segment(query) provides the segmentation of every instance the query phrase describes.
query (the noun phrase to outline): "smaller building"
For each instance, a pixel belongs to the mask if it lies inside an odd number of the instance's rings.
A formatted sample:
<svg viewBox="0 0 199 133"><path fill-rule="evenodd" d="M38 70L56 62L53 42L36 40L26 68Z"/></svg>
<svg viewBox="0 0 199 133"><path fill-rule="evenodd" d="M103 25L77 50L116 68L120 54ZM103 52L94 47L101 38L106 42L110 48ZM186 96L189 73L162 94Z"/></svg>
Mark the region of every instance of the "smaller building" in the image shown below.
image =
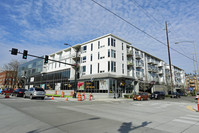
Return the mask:
<svg viewBox="0 0 199 133"><path fill-rule="evenodd" d="M4 71L0 73L0 87L3 88L17 88L18 87L17 72L18 71Z"/></svg>
<svg viewBox="0 0 199 133"><path fill-rule="evenodd" d="M199 89L199 77L197 81L196 76L196 75L187 74L186 77L186 81L185 79L186 84L185 82L187 90L190 91L195 91L195 89L198 93Z"/></svg>

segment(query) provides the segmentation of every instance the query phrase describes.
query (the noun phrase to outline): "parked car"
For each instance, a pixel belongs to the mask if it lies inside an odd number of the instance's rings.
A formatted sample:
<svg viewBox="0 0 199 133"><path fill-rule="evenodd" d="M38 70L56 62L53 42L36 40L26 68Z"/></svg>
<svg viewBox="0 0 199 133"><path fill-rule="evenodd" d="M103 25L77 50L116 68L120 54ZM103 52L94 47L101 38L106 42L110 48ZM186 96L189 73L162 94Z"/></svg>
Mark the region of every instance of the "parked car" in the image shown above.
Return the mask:
<svg viewBox="0 0 199 133"><path fill-rule="evenodd" d="M28 91L25 89L20 88L15 90L14 90L12 94L12 96L21 97L23 97L25 91Z"/></svg>
<svg viewBox="0 0 199 133"><path fill-rule="evenodd" d="M10 88L6 88L2 90L1 93L2 95L6 93L10 93L11 94L14 90Z"/></svg>
<svg viewBox="0 0 199 133"><path fill-rule="evenodd" d="M138 94L133 96L133 99L136 100L143 101L144 100L148 100L149 96L148 97L148 93L141 92L139 93Z"/></svg>
<svg viewBox="0 0 199 133"><path fill-rule="evenodd" d="M180 98L180 94L177 92L171 92L170 97L171 98Z"/></svg>
<svg viewBox="0 0 199 133"><path fill-rule="evenodd" d="M23 96L24 98L29 97L31 99L35 98L39 98L44 99L45 97L45 92L43 88L39 88L33 87L34 88L29 88L28 91L25 91Z"/></svg>
<svg viewBox="0 0 199 133"><path fill-rule="evenodd" d="M151 94L150 98L153 99L165 99L165 93L162 91L155 91Z"/></svg>
<svg viewBox="0 0 199 133"><path fill-rule="evenodd" d="M0 93L1 95L2 88L0 88Z"/></svg>

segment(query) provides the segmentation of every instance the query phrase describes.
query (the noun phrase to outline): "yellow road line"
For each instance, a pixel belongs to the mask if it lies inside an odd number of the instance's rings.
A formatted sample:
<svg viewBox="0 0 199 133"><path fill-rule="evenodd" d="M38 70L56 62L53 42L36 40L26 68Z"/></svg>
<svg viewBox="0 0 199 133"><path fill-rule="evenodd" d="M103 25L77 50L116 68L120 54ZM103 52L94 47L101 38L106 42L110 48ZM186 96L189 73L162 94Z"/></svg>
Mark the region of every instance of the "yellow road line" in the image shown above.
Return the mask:
<svg viewBox="0 0 199 133"><path fill-rule="evenodd" d="M191 106L186 106L186 108L192 111L193 111L197 112L198 111Z"/></svg>

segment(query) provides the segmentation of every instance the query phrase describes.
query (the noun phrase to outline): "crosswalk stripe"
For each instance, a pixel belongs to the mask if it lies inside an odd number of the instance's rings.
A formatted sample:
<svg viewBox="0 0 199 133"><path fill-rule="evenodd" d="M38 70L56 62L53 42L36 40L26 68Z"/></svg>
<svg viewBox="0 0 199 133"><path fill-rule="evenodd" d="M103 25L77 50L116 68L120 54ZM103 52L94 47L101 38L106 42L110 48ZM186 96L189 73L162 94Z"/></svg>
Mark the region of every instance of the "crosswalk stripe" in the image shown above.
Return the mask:
<svg viewBox="0 0 199 133"><path fill-rule="evenodd" d="M199 116L193 115L188 115L186 116L193 117L199 118Z"/></svg>
<svg viewBox="0 0 199 133"><path fill-rule="evenodd" d="M186 117L181 117L179 118L191 120L199 121L199 118Z"/></svg>
<svg viewBox="0 0 199 133"><path fill-rule="evenodd" d="M192 124L196 124L198 122L196 122L185 120L177 119L175 119L172 121L185 123Z"/></svg>

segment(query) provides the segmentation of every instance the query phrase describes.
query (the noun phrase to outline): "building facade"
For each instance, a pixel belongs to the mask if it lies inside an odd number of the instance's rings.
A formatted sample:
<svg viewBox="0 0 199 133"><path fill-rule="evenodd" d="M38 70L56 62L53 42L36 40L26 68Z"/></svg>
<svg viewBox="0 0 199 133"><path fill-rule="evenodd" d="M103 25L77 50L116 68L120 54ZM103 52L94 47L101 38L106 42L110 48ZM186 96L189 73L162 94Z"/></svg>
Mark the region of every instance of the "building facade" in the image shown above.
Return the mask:
<svg viewBox="0 0 199 133"><path fill-rule="evenodd" d="M55 60L70 64L75 64L77 60L78 67L77 72L77 92L102 93L106 93L110 96L115 96L116 94L119 96L124 93L130 93L142 91L146 91L151 92L154 85L165 85L169 84L169 80L168 65L162 60L145 52L134 47L128 42L118 37L111 34L108 34L103 36L89 41L84 43L75 45L72 47L64 49L49 55L49 59ZM59 62L49 61L48 64L43 64L43 69L40 75L40 85L44 84L46 90L50 89L55 90L73 90L74 86L75 74L75 67L70 65L64 64ZM172 66L173 72L173 80L174 86L184 86L184 71L178 67ZM55 79L47 81L49 74L59 73L59 79ZM64 79L61 73L66 71L67 75Z"/></svg>
<svg viewBox="0 0 199 133"><path fill-rule="evenodd" d="M199 92L199 77L197 81L196 76L197 75L186 75L186 80L185 81L187 90L190 91L194 91Z"/></svg>
<svg viewBox="0 0 199 133"><path fill-rule="evenodd" d="M17 72L15 71L4 71L0 73L0 88L17 88L18 87Z"/></svg>

